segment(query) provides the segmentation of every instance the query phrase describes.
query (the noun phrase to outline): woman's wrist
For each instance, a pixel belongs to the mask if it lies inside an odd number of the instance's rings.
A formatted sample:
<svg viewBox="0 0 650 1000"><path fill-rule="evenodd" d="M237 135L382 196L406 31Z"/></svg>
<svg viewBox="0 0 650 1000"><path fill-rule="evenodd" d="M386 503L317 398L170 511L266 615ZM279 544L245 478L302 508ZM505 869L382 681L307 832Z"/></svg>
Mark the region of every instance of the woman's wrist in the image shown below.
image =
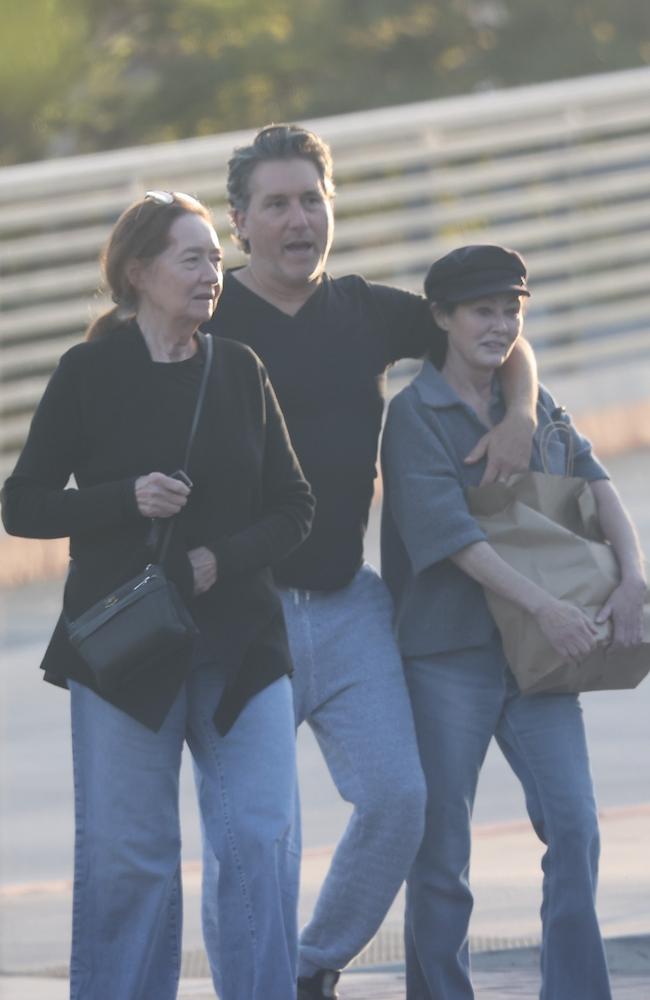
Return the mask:
<svg viewBox="0 0 650 1000"><path fill-rule="evenodd" d="M527 586L523 587L520 593L520 604L534 617L538 617L543 610L547 609L549 604L555 599L539 586L529 581Z"/></svg>
<svg viewBox="0 0 650 1000"><path fill-rule="evenodd" d="M645 594L648 586L645 573L641 567L632 567L622 572L620 586L633 593Z"/></svg>

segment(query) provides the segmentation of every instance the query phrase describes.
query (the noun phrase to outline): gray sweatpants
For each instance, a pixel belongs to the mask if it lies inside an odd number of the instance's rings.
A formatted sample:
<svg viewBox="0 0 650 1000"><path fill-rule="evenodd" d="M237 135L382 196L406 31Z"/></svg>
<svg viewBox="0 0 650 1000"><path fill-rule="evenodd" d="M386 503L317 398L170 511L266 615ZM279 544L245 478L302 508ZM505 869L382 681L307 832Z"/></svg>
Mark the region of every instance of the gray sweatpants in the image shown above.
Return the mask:
<svg viewBox="0 0 650 1000"><path fill-rule="evenodd" d="M299 975L309 976L319 969L343 969L374 937L408 872L423 836L426 790L418 753L411 708L401 662L392 629L392 606L386 587L371 566L364 565L348 586L332 593L286 589L281 592L295 671L293 679L296 724L307 721L314 732L340 795L355 808L335 853L310 922L303 930L300 942Z"/></svg>

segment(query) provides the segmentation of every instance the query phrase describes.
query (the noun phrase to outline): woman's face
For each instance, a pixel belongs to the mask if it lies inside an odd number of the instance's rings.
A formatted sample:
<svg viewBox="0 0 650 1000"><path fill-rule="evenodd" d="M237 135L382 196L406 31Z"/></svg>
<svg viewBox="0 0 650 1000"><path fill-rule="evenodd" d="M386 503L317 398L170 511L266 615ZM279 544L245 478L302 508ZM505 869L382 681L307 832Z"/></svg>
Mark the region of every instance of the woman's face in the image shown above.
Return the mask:
<svg viewBox="0 0 650 1000"><path fill-rule="evenodd" d="M521 297L511 293L501 293L458 304L450 314L433 307L435 322L448 333L448 361L454 358L470 368L488 371L498 368L506 361L523 328L523 311Z"/></svg>
<svg viewBox="0 0 650 1000"><path fill-rule="evenodd" d="M222 263L223 255L215 229L202 216L188 213L178 217L170 227L168 247L153 260L144 264L137 261L132 262L129 277L137 291L139 307L144 307L173 325L197 327L210 318L215 308L222 289Z"/></svg>

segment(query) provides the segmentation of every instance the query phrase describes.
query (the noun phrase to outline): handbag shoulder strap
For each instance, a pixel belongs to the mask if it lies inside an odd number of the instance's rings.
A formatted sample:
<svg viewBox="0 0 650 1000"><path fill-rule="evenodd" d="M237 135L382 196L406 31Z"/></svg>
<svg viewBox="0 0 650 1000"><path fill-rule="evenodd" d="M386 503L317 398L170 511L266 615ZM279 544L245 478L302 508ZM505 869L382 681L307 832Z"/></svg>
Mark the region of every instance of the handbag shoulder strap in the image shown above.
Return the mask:
<svg viewBox="0 0 650 1000"><path fill-rule="evenodd" d="M182 471L187 471L194 441L203 408L213 360L214 344L212 336L199 331L198 335L205 354L205 361L194 411L193 418L184 456ZM154 547L158 554L154 561L163 562L168 550L177 514L168 519L163 532Z"/></svg>
<svg viewBox="0 0 650 1000"><path fill-rule="evenodd" d="M196 403L190 432L186 447L182 470L187 471L191 452L204 403L213 359L214 343L212 336L199 331L198 336L205 353L205 362Z"/></svg>

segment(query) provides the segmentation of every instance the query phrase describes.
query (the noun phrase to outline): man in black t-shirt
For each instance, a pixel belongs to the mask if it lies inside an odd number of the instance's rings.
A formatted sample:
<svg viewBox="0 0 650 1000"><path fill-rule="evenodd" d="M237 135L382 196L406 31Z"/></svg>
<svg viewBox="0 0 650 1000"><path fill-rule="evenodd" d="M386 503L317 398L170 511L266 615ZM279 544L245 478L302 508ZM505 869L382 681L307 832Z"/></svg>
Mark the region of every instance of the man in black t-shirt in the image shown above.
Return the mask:
<svg viewBox="0 0 650 1000"><path fill-rule="evenodd" d="M405 291L371 283L356 275L333 279L324 272L333 235L331 156L325 143L316 135L296 126L271 126L259 132L252 145L236 150L229 164L228 191L236 237L250 258L245 267L227 273L220 307L207 329L251 346L266 365L286 420L291 439L318 502L311 537L274 573L281 590L294 665L294 698L297 724L307 720L316 735L340 794L355 807L348 826L336 851L312 918L301 935L298 968L298 1000L335 997L339 973L376 933L415 857L423 831L425 791L402 669L392 629L392 610L383 582L363 560L363 539L373 490L387 367L398 359L442 352L425 299ZM507 364L504 382L509 402L508 415L471 456L481 461L489 445L486 479L529 465L536 383L530 347L522 345Z"/></svg>

